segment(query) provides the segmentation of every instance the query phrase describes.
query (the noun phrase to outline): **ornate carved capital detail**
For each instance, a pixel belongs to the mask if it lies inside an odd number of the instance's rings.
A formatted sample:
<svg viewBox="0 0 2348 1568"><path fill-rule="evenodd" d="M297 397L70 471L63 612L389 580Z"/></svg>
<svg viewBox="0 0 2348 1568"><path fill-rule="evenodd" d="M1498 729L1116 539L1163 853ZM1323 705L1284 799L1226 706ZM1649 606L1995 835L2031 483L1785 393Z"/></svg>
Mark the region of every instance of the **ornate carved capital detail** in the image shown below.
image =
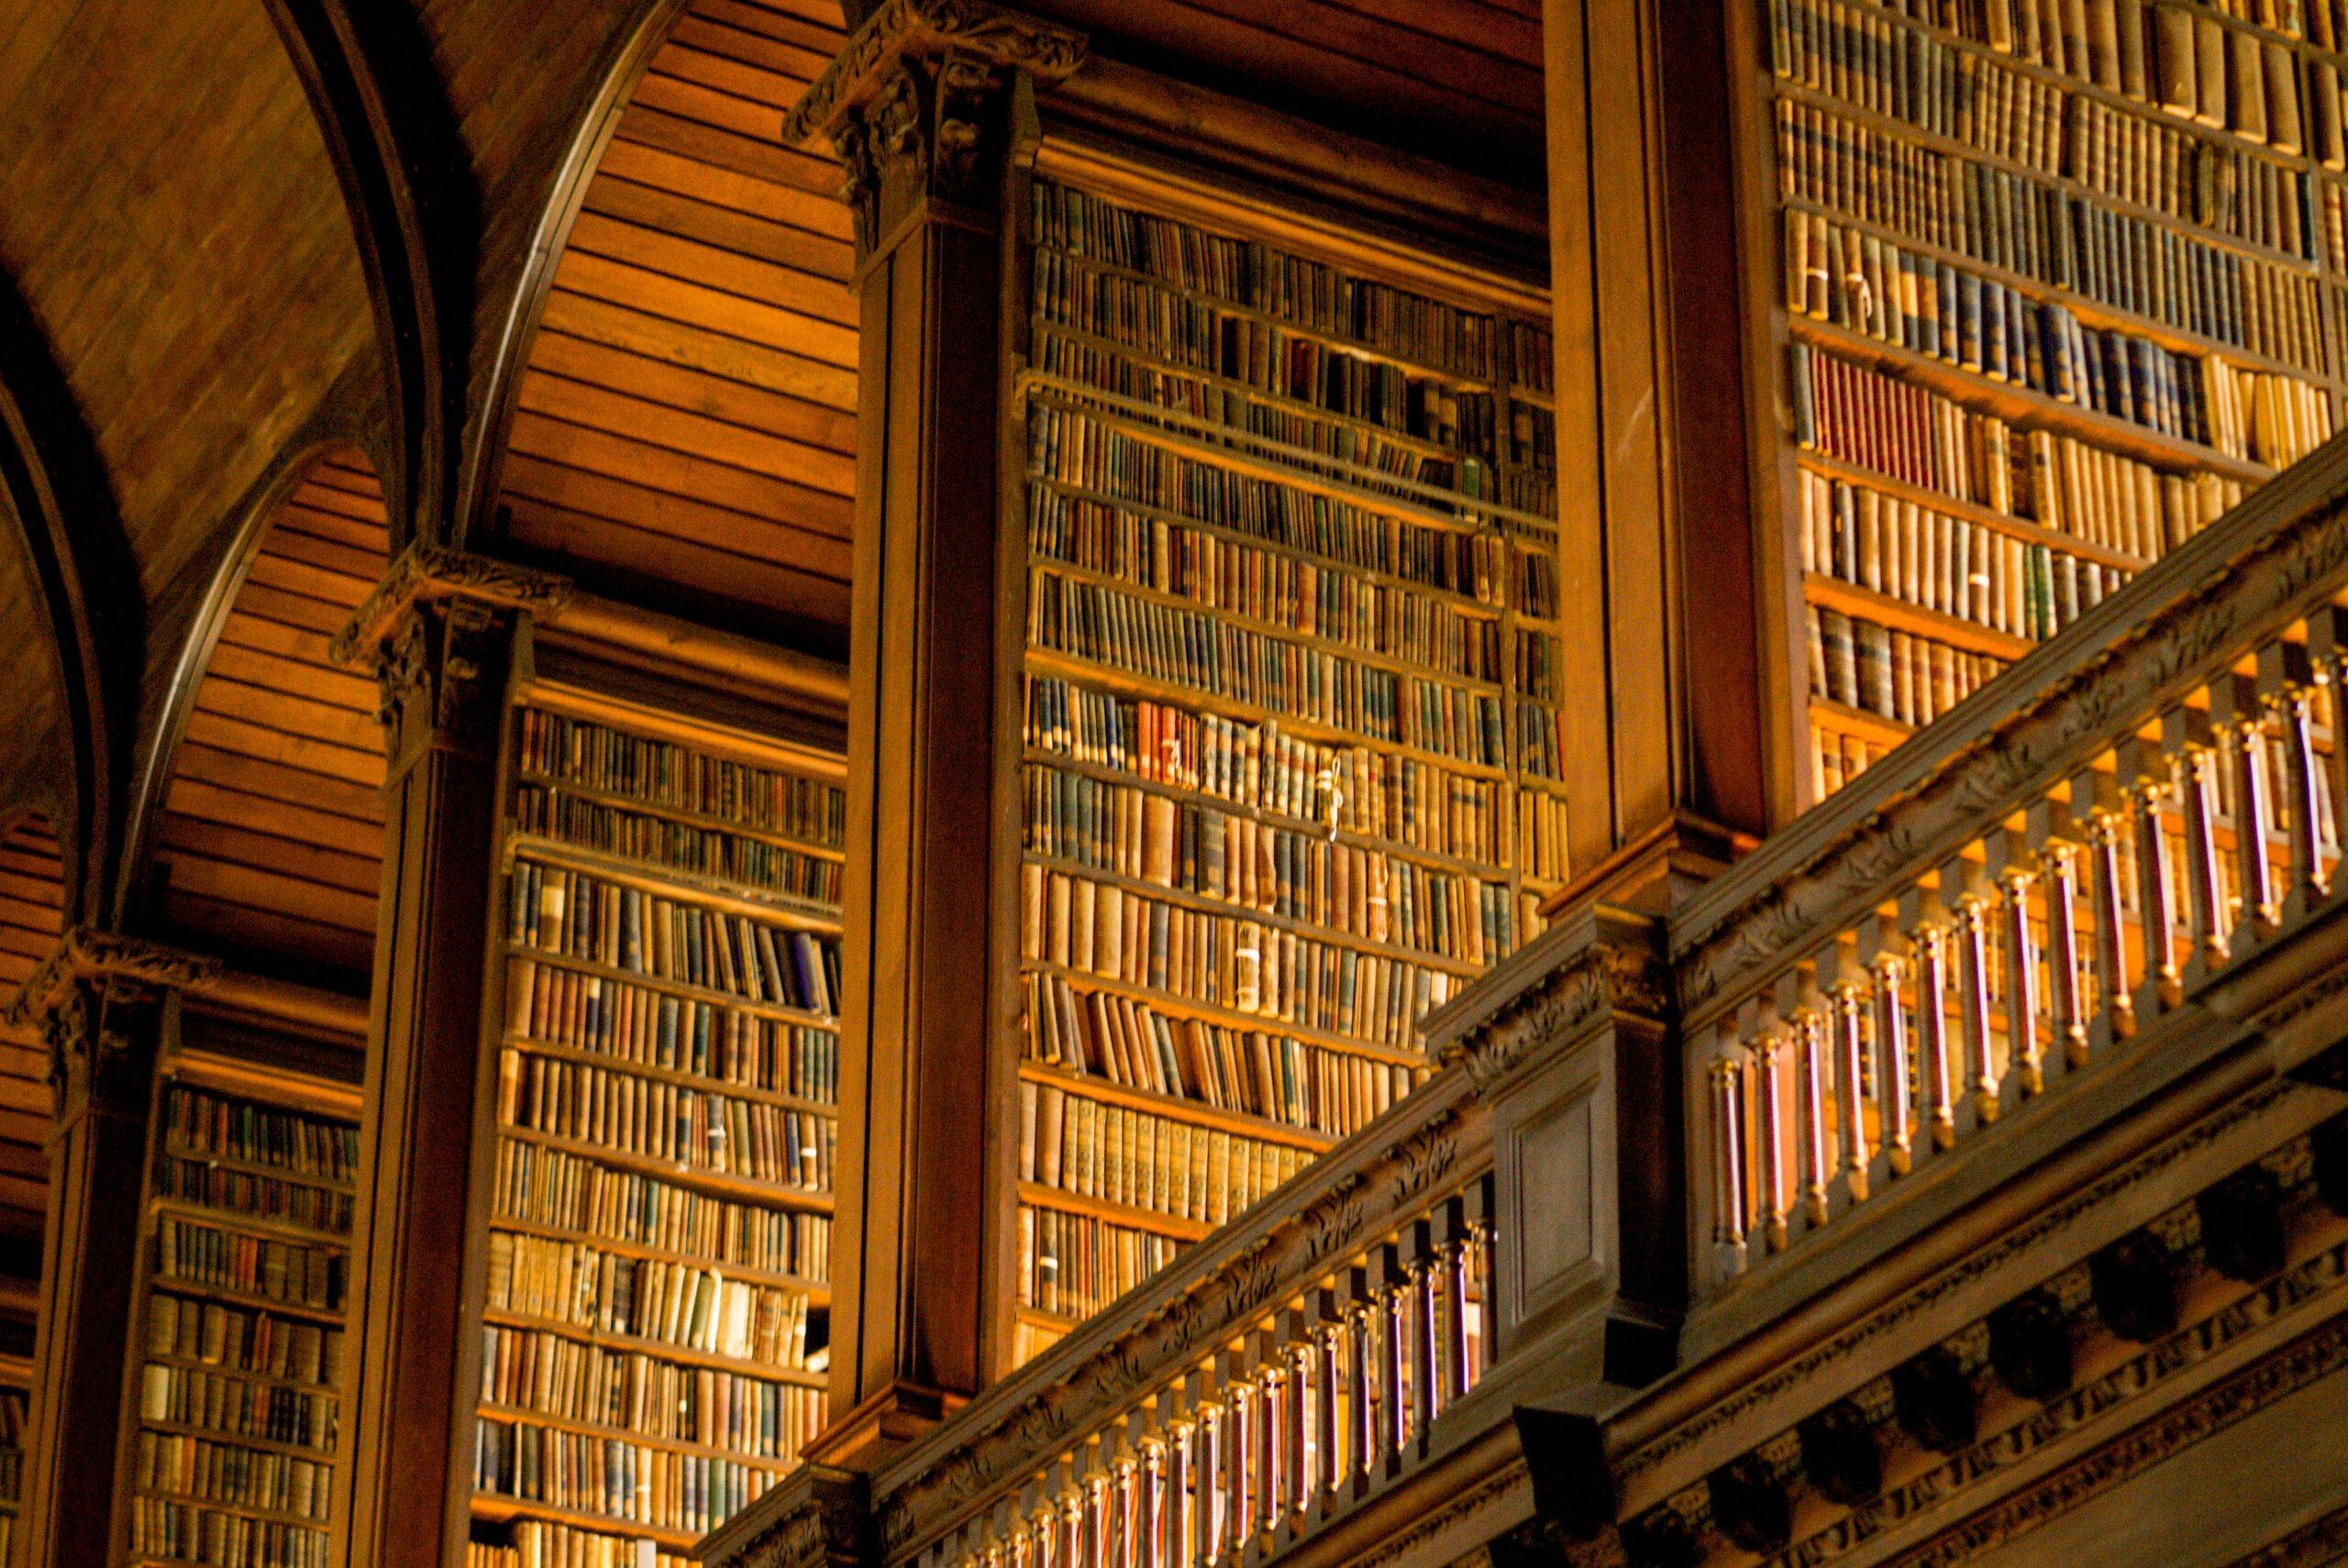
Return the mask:
<svg viewBox="0 0 2348 1568"><path fill-rule="evenodd" d="M1517 996L1498 1014L1473 1028L1443 1048L1443 1061L1462 1066L1479 1093L1487 1095L1524 1063L1565 1044L1601 1018L1628 1016L1667 1024L1675 1013L1671 976L1657 950L1633 933L1601 932L1593 925L1593 936L1542 979Z"/></svg>
<svg viewBox="0 0 2348 1568"><path fill-rule="evenodd" d="M167 992L201 988L217 979L223 969L217 960L122 935L77 926L64 932L57 947L31 974L1 1016L11 1027L38 1029L49 1051L50 1080L61 1108L84 1096L104 1099L143 1096L156 1043L155 1021Z"/></svg>
<svg viewBox="0 0 2348 1568"><path fill-rule="evenodd" d="M432 545L415 544L392 562L383 578L329 644L329 656L339 665L355 666L383 657L385 648L403 634L407 612L424 602L460 599L494 608L550 618L569 602L573 586L568 578L491 558Z"/></svg>
<svg viewBox="0 0 2348 1568"><path fill-rule="evenodd" d="M720 1541L714 1546L707 1561L720 1568L862 1568L872 1560L866 1477L858 1474L809 1463L791 1473L779 1486L781 1508L755 1532L740 1542Z"/></svg>
<svg viewBox="0 0 2348 1568"><path fill-rule="evenodd" d="M781 139L789 146L827 135L847 168L843 196L854 213L858 246L869 250L877 238L882 186L898 179L924 193L974 204L990 195L987 139L1002 136L998 103L1014 73L1057 82L1076 71L1089 48L1084 34L977 0L889 0L858 31L785 117Z"/></svg>

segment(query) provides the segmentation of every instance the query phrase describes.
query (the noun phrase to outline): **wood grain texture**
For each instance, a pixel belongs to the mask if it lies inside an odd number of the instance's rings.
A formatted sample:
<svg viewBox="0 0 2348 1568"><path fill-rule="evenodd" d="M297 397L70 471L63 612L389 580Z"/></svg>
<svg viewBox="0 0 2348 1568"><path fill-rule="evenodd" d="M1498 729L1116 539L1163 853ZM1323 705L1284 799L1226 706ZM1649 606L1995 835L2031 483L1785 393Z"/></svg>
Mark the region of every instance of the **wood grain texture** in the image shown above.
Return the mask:
<svg viewBox="0 0 2348 1568"><path fill-rule="evenodd" d="M270 972L294 964L360 989L371 962L382 861L383 751L374 682L331 664L326 644L385 570L387 533L382 492L364 457L345 449L323 457L292 490L262 539L222 627L198 689L156 828L155 860L163 881L159 906L171 940Z"/></svg>
<svg viewBox="0 0 2348 1568"><path fill-rule="evenodd" d="M46 1050L35 1028L0 1024L0 1274L37 1273L47 1190L46 1137L53 1109ZM63 884L59 845L48 821L37 813L26 813L0 834L0 1000L10 999L35 967L55 949L61 934Z"/></svg>
<svg viewBox="0 0 2348 1568"><path fill-rule="evenodd" d="M833 642L847 623L857 340L847 213L835 196L841 174L833 161L779 145L781 117L842 40L840 10L832 0L698 0L687 6L637 83L590 184L553 281L521 382L503 477L511 542L589 582L654 583L770 611Z"/></svg>

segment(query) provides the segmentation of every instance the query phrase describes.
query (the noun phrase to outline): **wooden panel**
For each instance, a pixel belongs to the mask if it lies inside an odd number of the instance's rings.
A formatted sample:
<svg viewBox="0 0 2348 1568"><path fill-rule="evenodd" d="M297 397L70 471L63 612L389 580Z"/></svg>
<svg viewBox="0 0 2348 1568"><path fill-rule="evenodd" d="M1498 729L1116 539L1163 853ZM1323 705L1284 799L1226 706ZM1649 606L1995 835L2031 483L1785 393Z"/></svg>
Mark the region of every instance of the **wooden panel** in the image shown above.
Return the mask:
<svg viewBox="0 0 2348 1568"><path fill-rule="evenodd" d="M591 582L631 579L752 604L825 629L845 627L854 447L856 304L846 285L852 259L836 164L779 144L781 117L840 44L842 17L835 0L697 0L686 8L637 86L583 201L532 346L503 475L510 538Z"/></svg>
<svg viewBox="0 0 2348 1568"><path fill-rule="evenodd" d="M0 1168L10 1179L0 1183L0 1241L29 1242L37 1255L44 1218L47 1126L54 1107L48 1077L48 1053L36 1030L0 1024ZM0 1005L9 1001L29 974L56 946L61 930L62 867L56 838L44 819L29 812L0 835Z"/></svg>
<svg viewBox="0 0 2348 1568"><path fill-rule="evenodd" d="M330 664L327 642L385 569L387 542L383 501L363 457L339 452L322 459L295 487L271 525L222 627L194 703L155 834L155 857L164 881L161 913L174 940L264 968L325 966L327 983L362 988L371 955L381 871L382 749L373 683Z"/></svg>

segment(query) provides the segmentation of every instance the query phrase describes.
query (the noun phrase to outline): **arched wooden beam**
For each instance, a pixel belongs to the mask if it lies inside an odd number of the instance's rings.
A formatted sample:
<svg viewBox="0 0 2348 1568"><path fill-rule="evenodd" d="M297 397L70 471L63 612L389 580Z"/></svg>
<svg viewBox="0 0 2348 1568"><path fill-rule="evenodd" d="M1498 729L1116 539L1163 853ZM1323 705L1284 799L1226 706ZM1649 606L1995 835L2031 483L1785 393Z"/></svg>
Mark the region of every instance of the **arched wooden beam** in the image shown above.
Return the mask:
<svg viewBox="0 0 2348 1568"><path fill-rule="evenodd" d="M479 188L428 45L412 7L336 0L268 0L269 12L305 89L340 182L372 303L389 418L389 462L381 467L395 549L414 533L430 536L440 532L451 479L460 463L475 268L481 224Z"/></svg>
<svg viewBox="0 0 2348 1568"><path fill-rule="evenodd" d="M0 503L22 543L44 604L69 729L71 778L59 791L59 832L66 866L65 918L69 924L89 919L103 907L117 865L144 636L145 607L136 565L104 464L48 338L10 280L0 279Z"/></svg>
<svg viewBox="0 0 2348 1568"><path fill-rule="evenodd" d="M555 274L590 184L638 83L686 4L686 0L646 0L634 23L619 33L596 92L577 122L514 282L464 463L454 514L456 535L449 542L462 548L493 532L493 511L500 492L501 472L524 370Z"/></svg>

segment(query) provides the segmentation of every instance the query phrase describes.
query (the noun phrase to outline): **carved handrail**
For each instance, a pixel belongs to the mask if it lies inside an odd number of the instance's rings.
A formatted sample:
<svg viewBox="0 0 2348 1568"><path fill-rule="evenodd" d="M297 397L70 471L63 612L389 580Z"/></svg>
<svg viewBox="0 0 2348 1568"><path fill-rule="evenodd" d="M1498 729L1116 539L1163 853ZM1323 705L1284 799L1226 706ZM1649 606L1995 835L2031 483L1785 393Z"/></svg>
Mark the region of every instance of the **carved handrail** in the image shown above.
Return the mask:
<svg viewBox="0 0 2348 1568"><path fill-rule="evenodd" d="M2348 806L2348 748L2338 744L2348 614L2333 602L2348 586L2348 441L2335 440L1919 734L1688 902L1667 929L1688 1049L1691 1207L1716 1293L1855 1210L1882 1211L1888 1190L2002 1140L1982 1136L1999 1119L2027 1123L2073 1079L2153 1081L2162 1049L2211 1012L2209 999L2331 907Z"/></svg>

